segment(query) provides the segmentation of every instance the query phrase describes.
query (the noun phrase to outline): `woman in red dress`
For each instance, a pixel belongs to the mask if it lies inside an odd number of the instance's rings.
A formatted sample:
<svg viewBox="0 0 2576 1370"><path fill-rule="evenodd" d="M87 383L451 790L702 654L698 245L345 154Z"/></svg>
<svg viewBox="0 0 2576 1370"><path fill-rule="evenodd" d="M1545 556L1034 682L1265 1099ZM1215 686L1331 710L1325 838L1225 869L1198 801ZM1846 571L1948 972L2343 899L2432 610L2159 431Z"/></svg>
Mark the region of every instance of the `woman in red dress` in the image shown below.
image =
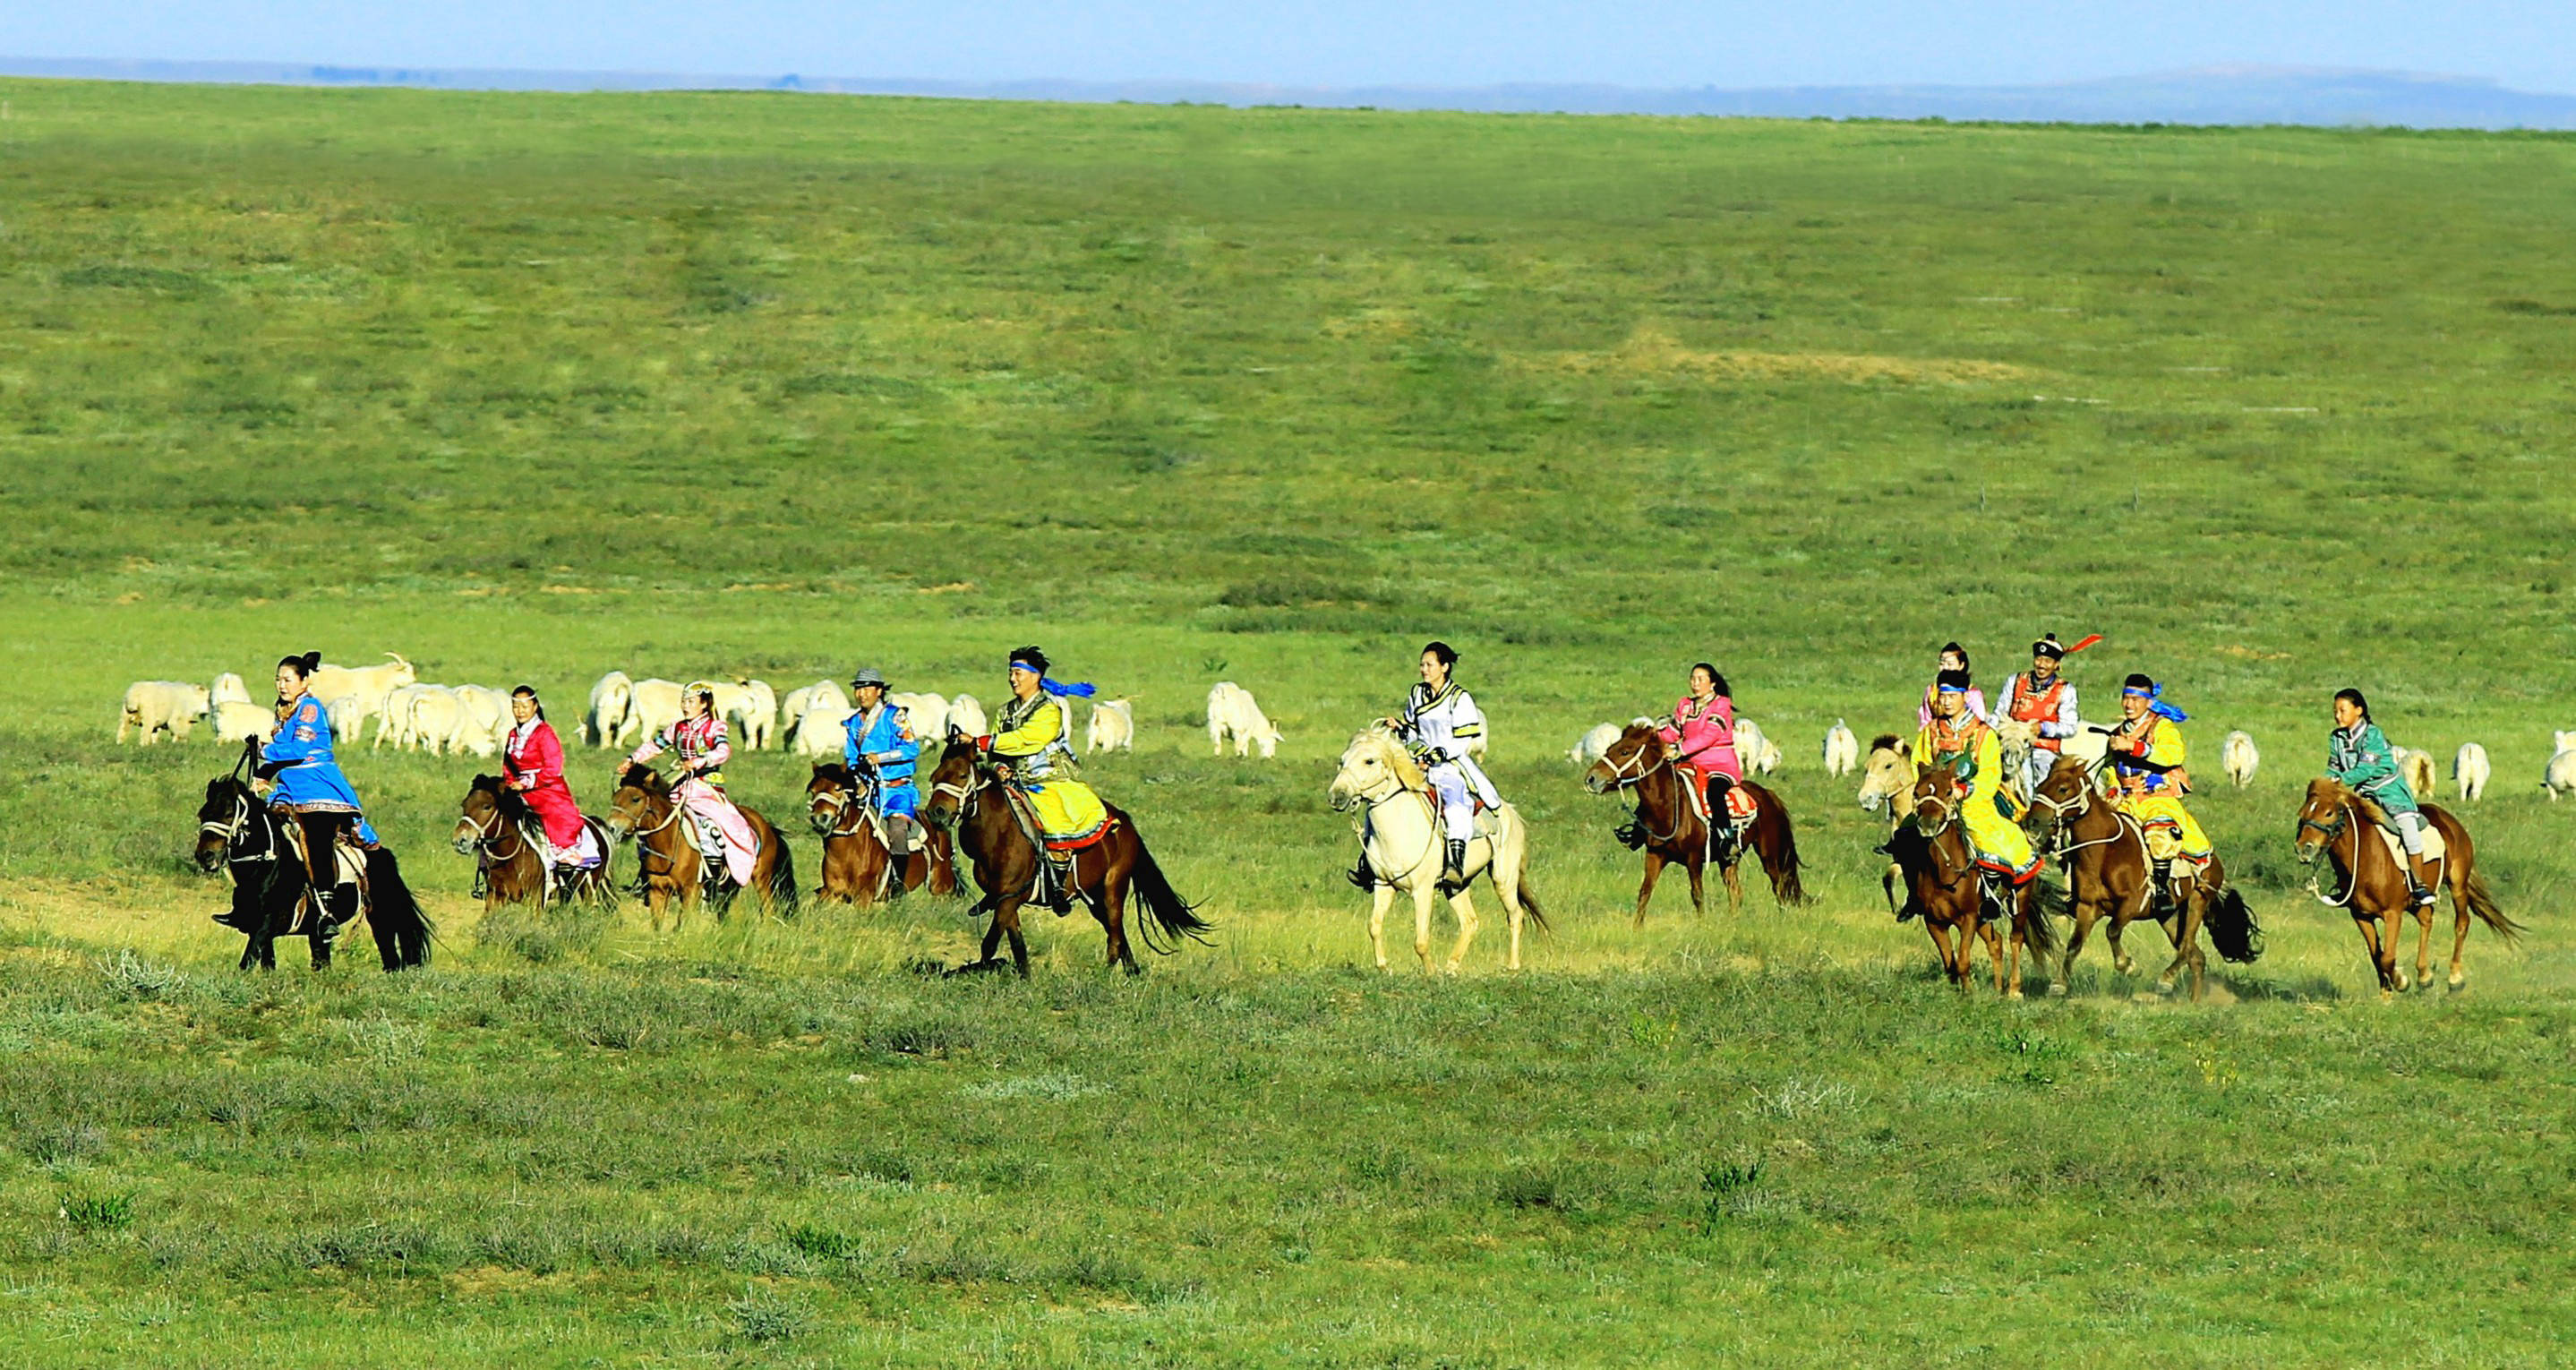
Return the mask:
<svg viewBox="0 0 2576 1370"><path fill-rule="evenodd" d="M513 689L510 702L514 726L505 741L502 756L504 783L523 797L538 816L557 865L567 867L595 866L602 855L592 840L563 772L563 751L557 734L545 717L534 687L522 684Z"/></svg>

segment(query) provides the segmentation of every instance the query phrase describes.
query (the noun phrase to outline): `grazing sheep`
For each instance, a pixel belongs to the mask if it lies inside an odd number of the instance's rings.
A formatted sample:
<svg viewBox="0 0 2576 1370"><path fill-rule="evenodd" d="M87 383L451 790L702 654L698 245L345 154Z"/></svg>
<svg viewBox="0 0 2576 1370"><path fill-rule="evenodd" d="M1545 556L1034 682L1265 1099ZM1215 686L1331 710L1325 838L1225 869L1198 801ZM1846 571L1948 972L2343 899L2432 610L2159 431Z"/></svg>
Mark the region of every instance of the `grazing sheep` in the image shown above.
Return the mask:
<svg viewBox="0 0 2576 1370"><path fill-rule="evenodd" d="M398 654L387 652L388 664L359 668L351 668L324 663L313 672L307 690L315 697L326 701L346 697L355 697L364 715L380 714L392 691L417 682L415 667Z"/></svg>
<svg viewBox="0 0 2576 1370"><path fill-rule="evenodd" d="M682 684L657 677L633 682L630 693L630 705L622 732L618 734L621 746L636 744L676 724L680 720Z"/></svg>
<svg viewBox="0 0 2576 1370"><path fill-rule="evenodd" d="M809 709L818 704L829 706L836 703L844 709L848 708L848 699L839 686L828 680L819 680L812 684L790 691L779 700L779 734L792 745L800 722Z"/></svg>
<svg viewBox="0 0 2576 1370"><path fill-rule="evenodd" d="M2259 751L2251 735L2242 730L2235 730L2228 733L2223 741L2221 756L2223 771L2238 789L2242 789L2249 785L2260 764Z"/></svg>
<svg viewBox="0 0 2576 1370"><path fill-rule="evenodd" d="M408 750L417 745L418 740L414 734L411 707L412 701L423 692L437 687L411 683L398 687L377 703L372 712L378 724L370 748L380 749L390 741L398 749ZM354 708L365 703L354 696L342 696L357 701Z"/></svg>
<svg viewBox="0 0 2576 1370"><path fill-rule="evenodd" d="M275 709L243 701L227 701L213 705L212 713L216 739L223 743L240 743L247 739L266 740L277 719Z"/></svg>
<svg viewBox="0 0 2576 1370"><path fill-rule="evenodd" d="M2437 768L2429 753L2406 747L2392 746L2391 751L2400 775L2411 793L2421 801L2435 794Z"/></svg>
<svg viewBox="0 0 2576 1370"><path fill-rule="evenodd" d="M846 754L846 720L854 710L847 700L809 699L793 731L789 734L787 747L795 756L806 759L838 760Z"/></svg>
<svg viewBox="0 0 2576 1370"><path fill-rule="evenodd" d="M1250 692L1230 681L1222 681L1212 687L1207 700L1207 729L1212 745L1212 754L1221 756L1229 739L1234 743L1238 757L1247 756L1256 744L1264 760L1274 757L1278 745L1283 739L1278 729L1265 716Z"/></svg>
<svg viewBox="0 0 2576 1370"><path fill-rule="evenodd" d="M204 686L188 682L146 681L131 684L122 699L116 742L123 743L129 728L140 728L139 745L153 745L157 733L165 729L178 741L186 741L198 718L208 713L210 706L209 690Z"/></svg>
<svg viewBox="0 0 2576 1370"><path fill-rule="evenodd" d="M597 747L604 749L617 747L632 708L634 683L624 671L611 670L600 678L591 689L588 706L581 723L582 738Z"/></svg>
<svg viewBox="0 0 2576 1370"><path fill-rule="evenodd" d="M1125 699L1095 701L1090 715L1086 737L1086 753L1104 750L1122 750L1132 752L1135 728L1131 702Z"/></svg>
<svg viewBox="0 0 2576 1370"><path fill-rule="evenodd" d="M1742 769L1747 775L1776 773L1782 759L1781 750L1752 719L1737 717L1734 727L1734 746Z"/></svg>
<svg viewBox="0 0 2576 1370"><path fill-rule="evenodd" d="M461 705L462 719L455 743L483 758L496 755L513 725L507 692L488 687L465 685L453 687Z"/></svg>
<svg viewBox="0 0 2576 1370"><path fill-rule="evenodd" d="M361 702L354 696L344 695L328 702L326 707L335 742L339 746L353 745L362 735L365 717Z"/></svg>
<svg viewBox="0 0 2576 1370"><path fill-rule="evenodd" d="M737 748L751 750L765 750L776 737L777 699L772 687L757 680L726 681L709 679L716 712L727 721Z"/></svg>
<svg viewBox="0 0 2576 1370"><path fill-rule="evenodd" d="M1570 760L1580 767L1588 768L1599 761L1608 748L1622 735L1623 730L1618 724L1605 722L1596 725L1581 736L1567 754Z"/></svg>
<svg viewBox="0 0 2576 1370"><path fill-rule="evenodd" d="M407 702L405 735L411 745L442 755L466 746L471 725L463 699L451 688L426 683L413 687Z"/></svg>
<svg viewBox="0 0 2576 1370"><path fill-rule="evenodd" d="M1823 751L1824 764L1829 776L1843 776L1857 769L1859 761L1859 747L1857 737L1846 725L1843 719L1839 718L1825 736Z"/></svg>
<svg viewBox="0 0 2576 1370"><path fill-rule="evenodd" d="M904 713L906 723L911 728L914 738L927 748L936 749L947 737L951 720L951 705L945 697L932 693L907 693L889 693L886 700Z"/></svg>
<svg viewBox="0 0 2576 1370"><path fill-rule="evenodd" d="M2551 801L2555 802L2562 794L2576 793L2576 731L2560 731L2554 733L2554 751L2544 770L2543 785Z"/></svg>
<svg viewBox="0 0 2576 1370"><path fill-rule="evenodd" d="M2481 799L2491 775L2490 761L2483 746L2473 741L2462 745L2455 755L2452 774L2460 797L2464 802L2474 802Z"/></svg>
<svg viewBox="0 0 2576 1370"><path fill-rule="evenodd" d="M255 703L239 673L223 672L214 678L209 698L210 706L217 705L227 702Z"/></svg>
<svg viewBox="0 0 2576 1370"><path fill-rule="evenodd" d="M983 736L991 730L984 708L976 698L970 695L960 694L949 702L947 721L949 728L973 736Z"/></svg>

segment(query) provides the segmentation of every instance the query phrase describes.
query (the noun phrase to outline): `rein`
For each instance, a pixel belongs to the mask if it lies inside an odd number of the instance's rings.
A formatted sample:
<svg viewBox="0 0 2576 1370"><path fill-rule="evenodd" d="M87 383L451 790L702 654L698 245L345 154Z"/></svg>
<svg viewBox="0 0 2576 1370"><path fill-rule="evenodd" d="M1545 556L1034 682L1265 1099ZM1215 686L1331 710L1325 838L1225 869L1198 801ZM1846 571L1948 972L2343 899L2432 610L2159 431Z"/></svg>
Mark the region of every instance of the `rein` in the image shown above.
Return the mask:
<svg viewBox="0 0 2576 1370"><path fill-rule="evenodd" d="M2316 831L2323 838L2313 854L2299 855L2300 862L2313 870L2306 888L2323 906L2337 908L2350 906L2358 891L2361 848L2359 831L2353 831L2353 811L2349 804L2338 805L2332 824L2309 818L2302 812L2296 832ZM2330 864L2345 866L2341 892L2330 899L2319 887L2319 877L2314 871L2318 853L2328 857ZM2351 830L2353 851L2348 864L2334 856L2331 843Z"/></svg>
<svg viewBox="0 0 2576 1370"><path fill-rule="evenodd" d="M1606 753L1597 764L1609 767L1611 788L1625 790L1642 786L1645 781L1657 774L1675 771L1673 759L1657 750L1655 761L1649 765L1646 760L1647 747L1640 746L1622 762L1612 766ZM1696 811L1687 801L1688 795L1676 795L1671 830L1658 834L1647 824L1642 791L1634 812L1644 836L1653 844L1660 846L1677 839L1682 826L1684 814ZM1713 814L1705 824L1713 837L1715 827ZM1628 772L1631 766L1638 767L1633 776ZM1678 775L1674 777L1678 788Z"/></svg>
<svg viewBox="0 0 2576 1370"><path fill-rule="evenodd" d="M1401 872L1380 874L1389 885L1400 885L1414 877L1440 850L1442 839L1440 816L1427 795L1408 790L1391 772L1375 790L1351 790L1352 795L1364 809L1362 820L1367 825L1369 813L1404 794L1411 793L1423 802L1428 813L1430 837L1423 853Z"/></svg>

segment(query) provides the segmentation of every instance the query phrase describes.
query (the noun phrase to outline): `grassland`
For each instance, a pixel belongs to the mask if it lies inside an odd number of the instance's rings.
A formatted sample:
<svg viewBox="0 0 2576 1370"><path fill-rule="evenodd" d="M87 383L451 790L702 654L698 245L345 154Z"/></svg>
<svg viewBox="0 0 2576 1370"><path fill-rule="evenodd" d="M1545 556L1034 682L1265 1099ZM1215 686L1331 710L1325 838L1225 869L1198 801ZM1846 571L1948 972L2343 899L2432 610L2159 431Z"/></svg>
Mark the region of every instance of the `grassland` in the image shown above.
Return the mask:
<svg viewBox="0 0 2576 1370"><path fill-rule="evenodd" d="M25 1364L1195 1364L1938 1363L2013 1354L2083 1364L2543 1364L2569 1358L2570 823L2534 786L2552 727L2576 727L2567 452L2576 427L2576 302L2563 273L2576 140L2283 130L2205 132L1011 106L751 96L544 96L187 89L0 81L0 571L0 970L0 1345ZM995 695L1001 651L1028 639L1139 707L1139 750L1093 767L1224 933L1133 985L1101 976L1096 932L1044 926L1029 986L920 981L904 967L971 944L960 904L648 933L634 920L479 927L444 835L471 762L367 753L350 767L446 931L430 974L237 977L182 848L214 747L110 744L122 684L401 649L432 679L538 683L565 717L598 671L754 673L784 686L874 663L908 686ZM1990 684L2039 629L2112 634L2074 664L2093 697L2131 668L2167 679L2206 758L2231 726L2265 742L2266 775L2196 803L2271 929L2271 951L2200 1007L2143 1002L2094 955L2065 1003L1957 1003L1876 903L1870 823L1811 760L1824 726L1897 727L1939 641L1968 640ZM1488 942L1458 984L1365 975L1347 827L1320 799L1340 739L1396 696L1424 637L1461 646L1559 929L1508 979ZM2471 821L2524 945L2473 938L2466 995L2378 1004L2344 920L2310 901L2287 851L2290 799L2346 682L2411 746L2487 745L2499 780ZM1659 707L1702 656L1783 744L1818 905L1692 920L1676 887L1642 934L1623 921L1635 868L1558 754L1586 724ZM1215 678L1251 685L1290 735L1276 764L1207 759L1194 714ZM738 792L775 814L801 784L780 757L739 766Z"/></svg>

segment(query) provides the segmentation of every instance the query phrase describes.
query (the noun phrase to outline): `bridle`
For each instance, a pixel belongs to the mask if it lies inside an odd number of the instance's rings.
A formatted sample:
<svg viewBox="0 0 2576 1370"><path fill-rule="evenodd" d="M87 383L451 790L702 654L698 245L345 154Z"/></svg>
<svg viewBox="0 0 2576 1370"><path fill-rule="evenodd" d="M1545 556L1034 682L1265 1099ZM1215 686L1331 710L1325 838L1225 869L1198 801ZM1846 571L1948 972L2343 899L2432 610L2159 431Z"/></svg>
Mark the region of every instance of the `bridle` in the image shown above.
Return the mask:
<svg viewBox="0 0 2576 1370"><path fill-rule="evenodd" d="M818 834L827 839L857 836L864 828L873 829L872 811L867 805L856 803L856 794L836 787L811 795L809 802L809 823L818 817L825 821L815 827ZM855 816L856 825L845 827Z"/></svg>
<svg viewBox="0 0 2576 1370"><path fill-rule="evenodd" d="M506 865L518 861L532 849L524 831L513 828L506 823L496 804L488 820L479 820L461 813L450 841L455 842L468 832L474 833L470 847L481 851L495 863ZM501 853L498 844L504 836L516 837L519 848L505 856Z"/></svg>
<svg viewBox="0 0 2576 1370"><path fill-rule="evenodd" d="M1366 789L1339 790L1338 776L1336 780L1336 791L1328 801L1336 811L1347 811L1354 806L1372 810L1408 792L1392 769L1382 766L1382 780ZM1389 873L1379 876L1389 886L1397 886L1410 879L1440 851L1442 839L1438 813L1426 796L1421 796L1430 812L1429 839L1422 855L1401 872ZM1364 813L1363 824L1368 822Z"/></svg>
<svg viewBox="0 0 2576 1370"><path fill-rule="evenodd" d="M2301 864L2312 868L2308 891L2327 907L2343 907L2351 903L2357 892L2360 881L2360 840L2358 832L2352 832L2353 848L2345 876L2341 893L2330 899L2318 886L2318 878L2312 871L2320 855L2332 855L2331 844L2352 829L2353 811L2349 804L2338 803L2332 823L2308 817L2303 808L2296 833L2317 832L2322 840L2313 849L2294 841L2294 853Z"/></svg>
<svg viewBox="0 0 2576 1370"><path fill-rule="evenodd" d="M1675 769L1673 759L1661 750L1640 744L1621 762L1613 764L1607 751L1595 764L1597 768L1606 768L1608 790L1622 791L1637 787L1654 774ZM1683 825L1684 814L1695 812L1686 793L1676 805L1671 829L1659 834L1645 824L1643 803L1636 808L1638 828L1650 843L1661 847L1677 838ZM1716 830L1715 814L1704 820L1712 837ZM1649 750L1654 751L1654 760L1648 761ZM1593 777L1587 776L1587 786Z"/></svg>
<svg viewBox="0 0 2576 1370"><path fill-rule="evenodd" d="M253 815L253 804L247 796L237 790L233 793L234 811L229 821L200 820L200 835L219 835L224 841L227 864L239 864L276 861L277 857L276 842L264 843L259 850L246 854L237 854L235 848L249 832Z"/></svg>
<svg viewBox="0 0 2576 1370"><path fill-rule="evenodd" d="M2051 815L2052 841L2050 848L2051 858L2061 860L2077 851L2118 842L2131 831L2130 823L2122 821L2110 835L2078 842L2072 841L2071 820L2080 820L2091 812L2096 800L2092 778L2100 769L2098 764L2087 767L2072 799L2061 800L2048 795L2042 789L2034 788L2029 798L2034 808L2046 808Z"/></svg>

